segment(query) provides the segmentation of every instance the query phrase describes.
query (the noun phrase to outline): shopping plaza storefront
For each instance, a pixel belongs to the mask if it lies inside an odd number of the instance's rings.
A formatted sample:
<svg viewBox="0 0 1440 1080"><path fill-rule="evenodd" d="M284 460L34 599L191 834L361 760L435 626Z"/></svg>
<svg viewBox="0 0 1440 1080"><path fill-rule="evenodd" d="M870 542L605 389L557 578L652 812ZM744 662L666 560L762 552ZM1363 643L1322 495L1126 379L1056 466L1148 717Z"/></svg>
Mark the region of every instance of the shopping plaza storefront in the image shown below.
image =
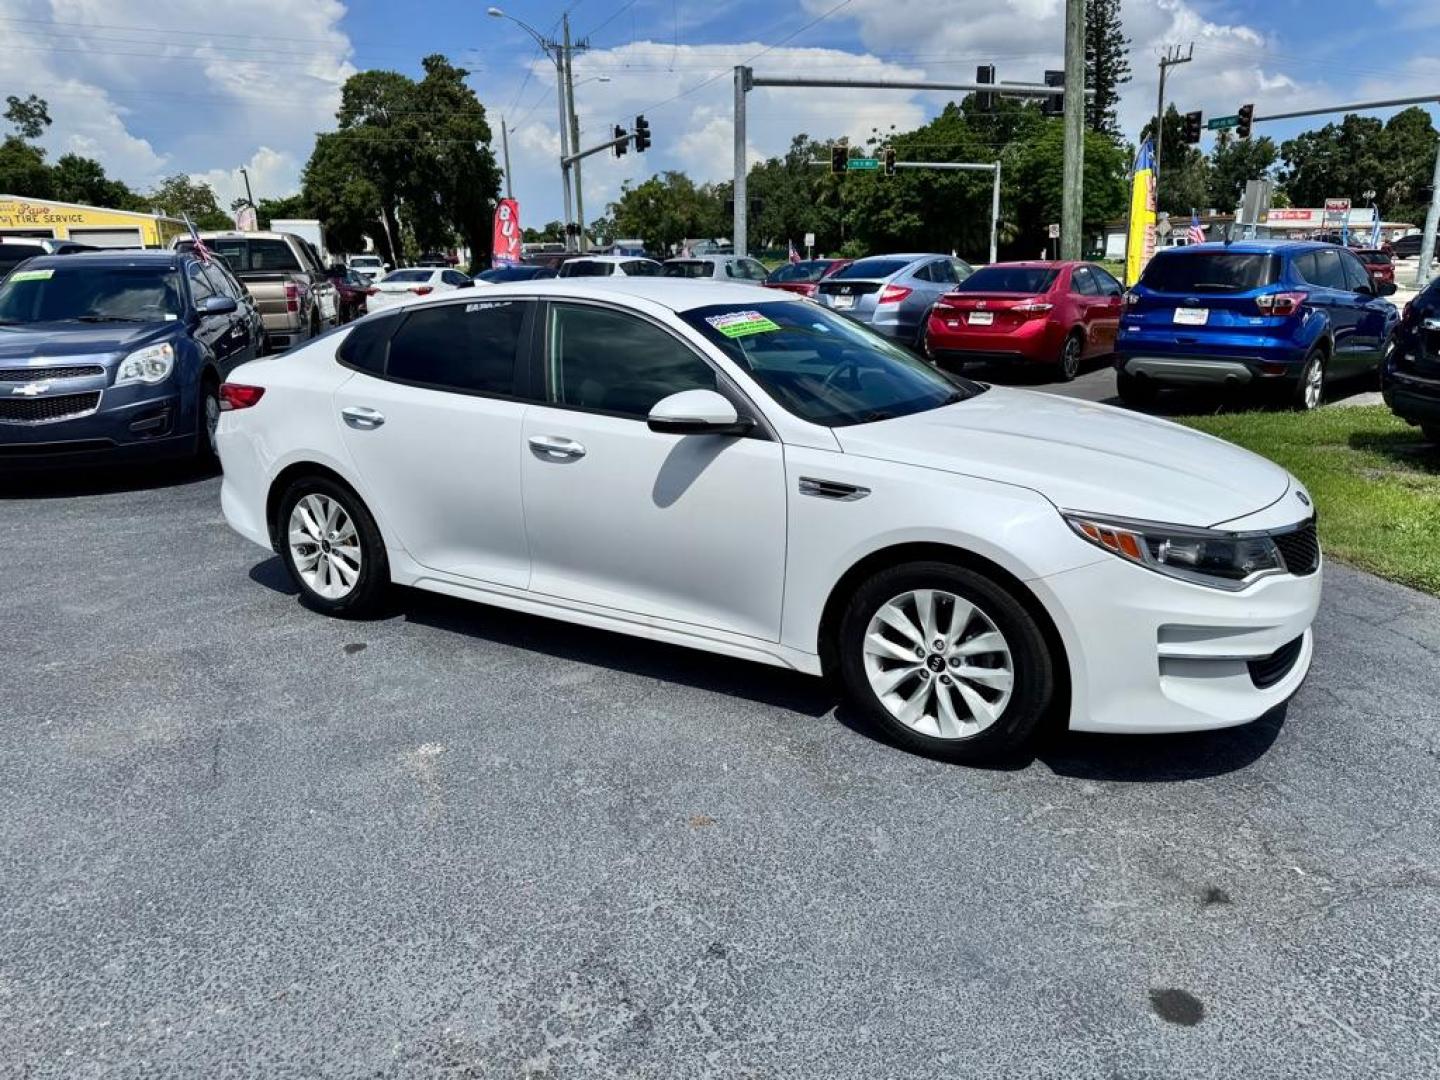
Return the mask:
<svg viewBox="0 0 1440 1080"><path fill-rule="evenodd" d="M126 248L131 247L157 248L167 246L172 238L187 231L183 221L157 214L115 210L49 200L30 199L0 194L0 238L17 237L68 240L100 247Z"/></svg>

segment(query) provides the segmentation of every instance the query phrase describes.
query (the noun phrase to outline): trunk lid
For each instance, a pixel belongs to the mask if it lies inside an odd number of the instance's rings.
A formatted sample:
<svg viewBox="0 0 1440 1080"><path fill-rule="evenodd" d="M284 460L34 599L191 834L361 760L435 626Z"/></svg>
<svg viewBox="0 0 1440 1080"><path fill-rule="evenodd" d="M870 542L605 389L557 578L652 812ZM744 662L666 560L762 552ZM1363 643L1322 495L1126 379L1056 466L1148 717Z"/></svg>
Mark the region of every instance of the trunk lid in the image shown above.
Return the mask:
<svg viewBox="0 0 1440 1080"><path fill-rule="evenodd" d="M1180 339L1201 343L1208 337L1243 332L1255 333L1278 328L1284 321L1298 316L1298 310L1276 315L1262 308L1275 294L1299 295L1303 290L1286 290L1280 285L1282 268L1280 257L1272 253L1198 250L1161 255L1152 260L1137 286L1130 291L1125 320L1128 328L1156 331L1172 330Z"/></svg>
<svg viewBox="0 0 1440 1080"><path fill-rule="evenodd" d="M875 311L879 294L887 283L883 280L844 279L823 281L818 284L815 297L822 305L847 314L865 314Z"/></svg>
<svg viewBox="0 0 1440 1080"><path fill-rule="evenodd" d="M1051 308L1037 309L1037 305L1047 305L1051 302L1043 295L994 291L996 292L960 292L947 294L934 306L933 315L951 329L965 329L980 332L1007 332L1032 319L1047 317Z"/></svg>

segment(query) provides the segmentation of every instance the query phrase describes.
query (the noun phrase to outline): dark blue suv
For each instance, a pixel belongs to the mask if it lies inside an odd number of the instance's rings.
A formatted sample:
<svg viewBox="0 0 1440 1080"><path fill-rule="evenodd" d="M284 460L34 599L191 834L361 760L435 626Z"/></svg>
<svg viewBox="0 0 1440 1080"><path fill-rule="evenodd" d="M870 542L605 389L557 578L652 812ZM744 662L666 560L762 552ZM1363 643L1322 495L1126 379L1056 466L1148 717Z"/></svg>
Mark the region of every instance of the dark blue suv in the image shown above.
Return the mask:
<svg viewBox="0 0 1440 1080"><path fill-rule="evenodd" d="M1419 425L1428 441L1440 445L1440 278L1435 280L1405 307L1396 339L1396 346L1389 355L1381 378L1385 400L1395 414L1410 424Z"/></svg>
<svg viewBox="0 0 1440 1080"><path fill-rule="evenodd" d="M1199 244L1156 253L1127 297L1116 346L1117 390L1127 404L1145 404L1159 388L1170 386L1249 386L1280 391L1298 408L1311 409L1323 403L1326 380L1375 372L1393 343L1399 316L1393 304L1382 298L1395 292L1394 284L1375 281L1357 257L1345 248L1318 242L1255 241L1226 244Z"/></svg>
<svg viewBox="0 0 1440 1080"><path fill-rule="evenodd" d="M262 322L244 289L220 262L183 253L126 251L36 257L18 266L0 282L0 468L170 456L213 456L213 431L219 415L218 388L233 367L256 357L264 339Z"/></svg>

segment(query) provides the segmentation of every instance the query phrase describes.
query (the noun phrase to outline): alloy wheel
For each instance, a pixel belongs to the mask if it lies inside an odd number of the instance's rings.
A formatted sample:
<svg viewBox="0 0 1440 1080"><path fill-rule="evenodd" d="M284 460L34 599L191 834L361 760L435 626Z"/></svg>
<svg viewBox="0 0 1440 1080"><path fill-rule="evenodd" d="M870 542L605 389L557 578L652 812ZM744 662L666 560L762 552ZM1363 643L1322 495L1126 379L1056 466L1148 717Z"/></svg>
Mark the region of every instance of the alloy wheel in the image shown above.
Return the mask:
<svg viewBox="0 0 1440 1080"><path fill-rule="evenodd" d="M1316 355L1306 367L1304 377L1305 381L1303 389L1303 406L1306 411L1314 410L1320 406L1323 400L1323 391L1324 371L1321 359Z"/></svg>
<svg viewBox="0 0 1440 1080"><path fill-rule="evenodd" d="M203 403L205 432L209 447L209 451L212 456L218 456L218 442L217 435L220 416L220 404L219 399L215 391L207 387L203 397Z"/></svg>
<svg viewBox="0 0 1440 1080"><path fill-rule="evenodd" d="M991 727L1000 717L1011 699L1015 678L1011 648L991 617L975 604L947 591L924 589L903 593L880 606L870 621L863 641L864 666L870 687L884 708L898 721L924 735L944 739L967 739Z"/></svg>
<svg viewBox="0 0 1440 1080"><path fill-rule="evenodd" d="M321 597L331 600L341 599L352 591L360 577L362 558L360 540L354 523L342 505L336 500L324 494L314 493L303 496L296 504L290 518L288 540L290 553L296 572L308 587Z"/></svg>
<svg viewBox="0 0 1440 1080"><path fill-rule="evenodd" d="M1081 345L1078 338L1072 336L1067 338L1062 350L1061 360L1060 364L1062 377L1067 381L1075 378L1078 373L1080 364Z"/></svg>

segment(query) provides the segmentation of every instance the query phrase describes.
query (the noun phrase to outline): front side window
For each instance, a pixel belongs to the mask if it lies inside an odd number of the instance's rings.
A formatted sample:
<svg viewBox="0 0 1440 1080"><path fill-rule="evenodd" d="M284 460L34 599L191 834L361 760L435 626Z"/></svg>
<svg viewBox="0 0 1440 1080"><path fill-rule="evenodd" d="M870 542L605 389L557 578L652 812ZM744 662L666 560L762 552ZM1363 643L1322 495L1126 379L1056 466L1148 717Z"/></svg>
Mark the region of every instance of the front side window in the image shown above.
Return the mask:
<svg viewBox="0 0 1440 1080"><path fill-rule="evenodd" d="M1101 294L1108 297L1115 297L1122 296L1124 291L1118 280L1100 266L1089 266L1089 271L1097 285Z"/></svg>
<svg viewBox="0 0 1440 1080"><path fill-rule="evenodd" d="M179 273L167 266L71 266L29 267L12 272L0 285L0 324L60 321L103 322L157 322L178 320L185 312Z"/></svg>
<svg viewBox="0 0 1440 1080"><path fill-rule="evenodd" d="M1359 261L1348 252L1337 252L1341 261L1346 280L1346 288L1351 291L1357 292L1363 289L1368 290L1373 288L1369 273Z"/></svg>
<svg viewBox="0 0 1440 1080"><path fill-rule="evenodd" d="M757 281L762 281L765 279L767 272L762 264L750 259L745 259L740 262L742 272L742 276L748 280Z"/></svg>
<svg viewBox="0 0 1440 1080"><path fill-rule="evenodd" d="M193 300L197 306L204 300L216 295L216 289L206 276L202 267L199 263L192 262L188 265L187 274Z"/></svg>
<svg viewBox="0 0 1440 1080"><path fill-rule="evenodd" d="M664 329L637 317L597 306L555 304L550 309L546 363L547 394L551 403L640 419L646 418L655 404L671 394L692 389L717 389L717 377L714 370L692 349Z"/></svg>
<svg viewBox="0 0 1440 1080"><path fill-rule="evenodd" d="M773 283L812 283L818 281L825 273L831 264L825 261L812 260L793 263L785 263L771 272L767 280Z"/></svg>
<svg viewBox="0 0 1440 1080"><path fill-rule="evenodd" d="M392 379L442 389L473 393L511 395L515 392L516 372L527 302L506 300L426 307L411 311L390 341L386 375Z"/></svg>
<svg viewBox="0 0 1440 1080"><path fill-rule="evenodd" d="M703 278L711 276L711 263L695 260L686 261L673 261L663 264L662 275L666 277L677 278Z"/></svg>
<svg viewBox="0 0 1440 1080"><path fill-rule="evenodd" d="M680 317L758 382L780 405L806 421L834 427L891 419L960 402L984 389L979 384L947 375L866 328L817 305L798 300L743 305L729 304L708 306L683 312Z"/></svg>
<svg viewBox="0 0 1440 1080"><path fill-rule="evenodd" d="M1099 295L1099 291L1088 268L1084 267L1078 267L1072 273L1072 292L1082 295L1093 296Z"/></svg>

